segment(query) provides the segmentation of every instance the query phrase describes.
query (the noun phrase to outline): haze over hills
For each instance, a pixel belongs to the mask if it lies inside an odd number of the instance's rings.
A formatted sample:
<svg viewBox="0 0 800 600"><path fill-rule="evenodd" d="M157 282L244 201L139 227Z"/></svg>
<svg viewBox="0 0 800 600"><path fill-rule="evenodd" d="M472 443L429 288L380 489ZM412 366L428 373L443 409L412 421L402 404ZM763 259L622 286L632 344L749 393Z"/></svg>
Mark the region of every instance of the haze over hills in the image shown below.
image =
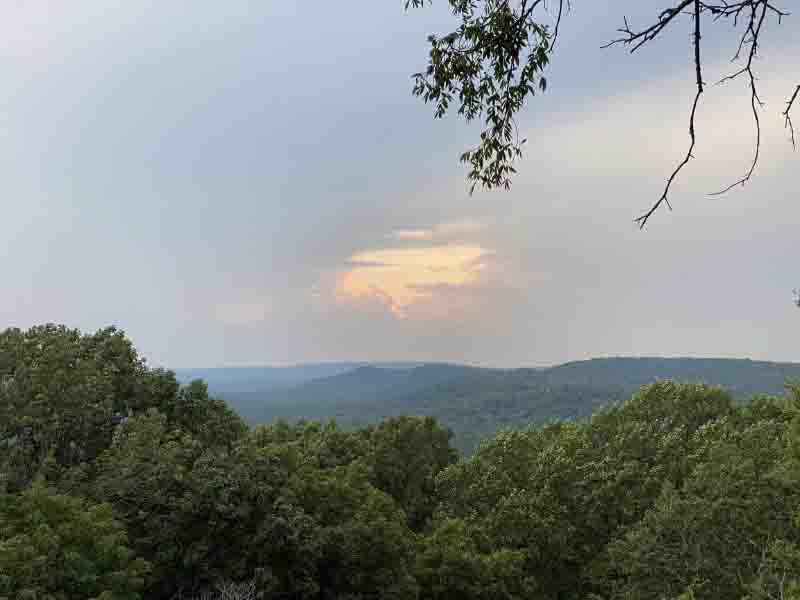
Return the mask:
<svg viewBox="0 0 800 600"><path fill-rule="evenodd" d="M528 424L587 417L599 407L626 399L643 385L662 379L709 383L726 387L737 399L744 400L758 394L782 394L787 379L800 379L800 364L757 361L741 359L645 358L604 358L573 362L549 368L490 369L451 364L389 363L334 363L276 367L206 369L187 369L176 372L181 381L204 378L212 393L221 397L251 423L264 423L279 419L336 420L347 427L376 422L387 417L408 414L433 416L453 430L457 447L463 452L471 453L481 440L503 428L521 427Z"/></svg>
<svg viewBox="0 0 800 600"><path fill-rule="evenodd" d="M260 391L282 387L289 387L303 383L310 380L333 376L353 370L362 364L353 362L305 364L282 367L236 367L176 369L176 375L181 382L188 382L194 379L202 379L206 381L216 394L224 394L230 391L236 392L245 389L249 391Z"/></svg>
<svg viewBox="0 0 800 600"><path fill-rule="evenodd" d="M370 366L365 362L330 362L300 364L282 367L267 366L247 367L199 368L175 369L178 380L185 384L194 379L202 379L207 382L214 393L220 395L230 392L238 393L244 390L248 392L259 392L272 389L293 387L313 380L322 379L353 371L361 367ZM399 370L417 367L425 363L398 362L396 363L381 363L372 366Z"/></svg>

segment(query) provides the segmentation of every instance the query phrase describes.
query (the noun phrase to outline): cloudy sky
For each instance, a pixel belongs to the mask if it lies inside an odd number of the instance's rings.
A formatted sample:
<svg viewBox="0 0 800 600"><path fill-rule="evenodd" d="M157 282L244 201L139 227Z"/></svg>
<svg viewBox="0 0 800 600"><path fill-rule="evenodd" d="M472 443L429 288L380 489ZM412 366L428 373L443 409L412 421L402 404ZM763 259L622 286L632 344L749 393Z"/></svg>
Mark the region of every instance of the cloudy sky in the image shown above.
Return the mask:
<svg viewBox="0 0 800 600"><path fill-rule="evenodd" d="M662 3L638 0L573 3L549 77L548 94L532 101L519 123L530 142L512 191L469 194L457 157L474 139L476 130L453 118L434 122L431 109L410 95L410 74L425 65L425 35L446 30L451 21L443 1L405 15L402 0L320 2L132 0L121 3L0 0L0 327L60 322L89 331L112 323L126 330L151 363L173 367L287 363L330 360L443 360L502 366L539 365L605 355L720 356L799 361L800 312L791 303L792 288L800 286L800 203L797 195L800 154L792 153L779 113L796 80L800 47L793 18L771 30L758 64L765 103L762 160L754 182L719 199L707 195L745 173L754 137L744 82L709 89L700 110L697 155L675 187L672 212L660 212L643 233L631 221L659 195L665 177L686 148L686 116L693 89L688 18L658 45L631 57L622 49L600 50L627 13L635 24L656 14ZM707 35L707 81L726 74L732 37Z"/></svg>

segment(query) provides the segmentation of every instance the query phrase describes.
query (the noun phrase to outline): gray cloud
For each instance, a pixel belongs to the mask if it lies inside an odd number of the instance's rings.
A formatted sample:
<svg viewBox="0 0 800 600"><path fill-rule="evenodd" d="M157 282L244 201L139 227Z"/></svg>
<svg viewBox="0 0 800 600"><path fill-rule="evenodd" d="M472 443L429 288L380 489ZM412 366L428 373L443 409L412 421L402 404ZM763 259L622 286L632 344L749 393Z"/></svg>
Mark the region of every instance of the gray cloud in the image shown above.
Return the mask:
<svg viewBox="0 0 800 600"><path fill-rule="evenodd" d="M453 119L434 122L429 109L410 96L409 74L425 63L424 36L451 23L445 4L403 15L399 1L352 4L219 2L208 0L188 4L139 1L109 11L105 3L7 7L0 28L0 67L5 77L0 96L0 163L2 231L0 238L0 326L59 321L90 330L113 322L125 328L153 362L175 366L272 363L335 359L461 360L489 364L540 364L604 354L727 355L796 360L791 289L798 286L796 162L778 118L788 74L799 57L790 22L764 51L765 139L763 160L753 184L717 200L705 195L741 172L750 156L752 139L745 92L737 86L710 89L701 108L699 152L676 189L673 213L661 212L647 232L637 232L631 220L659 194L665 175L686 146L686 104L693 82L685 32L677 30L659 47L631 57L621 50L598 50L627 13L633 21L653 16L652 6L636 1L576 6L565 26L546 96L534 100L520 122L530 145L513 192L468 195L457 156L472 141L476 130ZM492 265L478 282L460 286L427 284L436 301L406 307L403 319L382 294L345 304L332 301L338 275L355 266L352 256L372 249L472 243L493 253ZM730 40L708 36L709 76L724 73Z"/></svg>

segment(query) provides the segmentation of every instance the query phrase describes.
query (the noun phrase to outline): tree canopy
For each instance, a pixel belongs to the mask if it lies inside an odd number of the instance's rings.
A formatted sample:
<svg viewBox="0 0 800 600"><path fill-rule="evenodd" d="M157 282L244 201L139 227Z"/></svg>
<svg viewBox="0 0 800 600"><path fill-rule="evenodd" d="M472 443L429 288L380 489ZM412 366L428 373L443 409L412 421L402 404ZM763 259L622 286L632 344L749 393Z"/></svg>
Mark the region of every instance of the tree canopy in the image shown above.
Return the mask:
<svg viewBox="0 0 800 600"><path fill-rule="evenodd" d="M589 418L504 431L484 441L470 458L459 457L451 445L452 434L430 417L399 416L363 428L344 430L334 422L276 422L249 429L198 381L181 387L170 372L148 368L121 331L106 329L89 336L58 326L0 332L0 430L5 451L0 458L0 598L136 600L203 597L222 589L222 596L284 600L617 600L800 599L800 387L791 384L783 397L759 396L741 405L724 389L703 384L662 381L643 387L626 401L600 408Z"/></svg>
<svg viewBox="0 0 800 600"><path fill-rule="evenodd" d="M0 495L0 597L52 600L135 600L139 598L149 569L148 562L135 557L128 545L124 525L115 519L110 505L91 503L79 498L60 495L38 483L17 496Z"/></svg>

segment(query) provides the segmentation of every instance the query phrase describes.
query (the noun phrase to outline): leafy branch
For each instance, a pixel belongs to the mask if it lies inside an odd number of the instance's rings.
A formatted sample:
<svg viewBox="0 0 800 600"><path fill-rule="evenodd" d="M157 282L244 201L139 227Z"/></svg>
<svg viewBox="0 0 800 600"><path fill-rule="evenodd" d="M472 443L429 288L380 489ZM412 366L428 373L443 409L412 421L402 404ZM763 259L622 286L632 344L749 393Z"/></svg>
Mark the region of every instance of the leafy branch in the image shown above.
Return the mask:
<svg viewBox="0 0 800 600"><path fill-rule="evenodd" d="M519 138L515 118L529 97L546 90L547 80L543 73L550 63L563 15L570 7L569 0L552 0L558 8L552 15L545 0L448 0L454 14L461 22L459 27L447 35L429 37L430 50L427 70L413 75L415 95L433 104L436 118L443 118L456 103L458 115L469 122L480 118L484 125L478 145L461 154L461 161L469 166L468 180L472 182L471 191L478 185L488 189L509 188L526 140ZM692 158L697 143L696 114L705 86L702 76L701 41L708 23L726 22L742 31L732 62L745 58L743 67L720 81L724 83L743 77L747 78L756 137L754 156L747 173L714 195L723 194L750 181L758 165L761 147L761 123L759 111L764 106L759 96L755 67L766 20L774 17L779 24L789 13L779 6L780 0L673 0L674 4L661 10L654 22L641 28L634 28L626 17L617 37L603 47L624 45L633 53L658 40L662 34L687 16L692 20L693 62L696 88L689 116L689 149L668 177L662 195L635 221L642 229L662 205L672 208L669 199L673 183ZM794 147L796 143L792 111L800 94L799 84L789 99L782 114ZM406 0L406 7L422 7L426 0Z"/></svg>
<svg viewBox="0 0 800 600"><path fill-rule="evenodd" d="M463 153L459 160L468 166L472 193L477 185L490 189L501 187L508 189L516 169L513 164L521 155L526 139L520 139L515 118L529 97L546 90L547 82L542 72L549 64L564 11L570 6L568 0L556 0L557 7L552 26L542 22L548 11L547 0L487 0L481 3L465 0L449 0L454 13L461 21L460 27L445 36L429 36L429 61L426 70L413 75L414 83L413 93L434 106L435 118L443 118L453 103L457 104L457 113L468 122L478 119L484 121L479 144ZM425 0L407 0L405 8L422 6Z"/></svg>

